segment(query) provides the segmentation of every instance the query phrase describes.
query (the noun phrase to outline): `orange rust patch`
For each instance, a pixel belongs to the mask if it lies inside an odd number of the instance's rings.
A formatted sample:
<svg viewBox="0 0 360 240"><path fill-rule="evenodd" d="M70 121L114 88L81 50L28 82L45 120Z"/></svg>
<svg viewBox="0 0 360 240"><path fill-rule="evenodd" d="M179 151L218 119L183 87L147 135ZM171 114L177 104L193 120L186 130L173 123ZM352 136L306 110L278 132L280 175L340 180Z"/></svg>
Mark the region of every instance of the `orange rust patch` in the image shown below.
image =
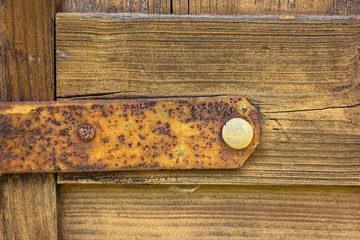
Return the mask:
<svg viewBox="0 0 360 240"><path fill-rule="evenodd" d="M101 101L44 102L32 103L6 103L0 104L0 173L25 172L63 172L162 169L228 169L240 167L254 150L260 139L260 127L258 111L243 97L228 96L218 97L162 99L148 99ZM239 117L245 119L250 123L254 130L254 137L249 146L241 150L232 149L222 140L221 131L224 124L231 119ZM83 140L78 130L85 126L91 126L95 133L92 139Z"/></svg>

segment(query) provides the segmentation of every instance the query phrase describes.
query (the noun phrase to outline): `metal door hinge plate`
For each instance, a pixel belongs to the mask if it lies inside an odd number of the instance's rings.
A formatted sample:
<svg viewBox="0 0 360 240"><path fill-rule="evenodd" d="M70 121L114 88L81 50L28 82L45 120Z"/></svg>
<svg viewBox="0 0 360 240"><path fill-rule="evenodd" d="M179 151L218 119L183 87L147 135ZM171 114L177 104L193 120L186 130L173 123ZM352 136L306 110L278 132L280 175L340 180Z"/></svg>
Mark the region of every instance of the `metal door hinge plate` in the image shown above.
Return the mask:
<svg viewBox="0 0 360 240"><path fill-rule="evenodd" d="M253 151L259 142L260 136L259 112L245 98L233 96L215 97L159 99L112 100L53 102L0 103L0 173L27 172L64 172L163 169L230 169L240 167ZM232 118L241 118L249 122L253 130L253 137L249 145L243 149L237 150L228 146L222 138L222 128Z"/></svg>

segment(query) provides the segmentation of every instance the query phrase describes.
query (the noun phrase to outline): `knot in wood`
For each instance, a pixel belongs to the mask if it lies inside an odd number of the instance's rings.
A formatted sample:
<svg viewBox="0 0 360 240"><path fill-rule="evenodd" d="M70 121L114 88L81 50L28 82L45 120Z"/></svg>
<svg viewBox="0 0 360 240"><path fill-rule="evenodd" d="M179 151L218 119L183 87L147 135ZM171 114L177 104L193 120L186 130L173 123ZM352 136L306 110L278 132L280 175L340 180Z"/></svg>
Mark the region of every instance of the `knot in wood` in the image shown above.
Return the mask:
<svg viewBox="0 0 360 240"><path fill-rule="evenodd" d="M90 125L88 124L81 126L78 132L80 137L85 141L88 141L94 138L95 134L95 129Z"/></svg>

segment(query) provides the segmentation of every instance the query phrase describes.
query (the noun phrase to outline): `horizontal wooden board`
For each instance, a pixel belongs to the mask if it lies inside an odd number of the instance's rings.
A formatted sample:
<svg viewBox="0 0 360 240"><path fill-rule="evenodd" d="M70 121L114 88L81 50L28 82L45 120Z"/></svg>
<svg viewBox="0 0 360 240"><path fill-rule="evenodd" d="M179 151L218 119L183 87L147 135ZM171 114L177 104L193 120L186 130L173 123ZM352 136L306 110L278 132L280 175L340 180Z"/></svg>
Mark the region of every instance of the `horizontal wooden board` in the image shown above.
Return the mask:
<svg viewBox="0 0 360 240"><path fill-rule="evenodd" d="M312 239L357 239L360 234L360 221L359 217L360 201L360 189L352 187L310 187L258 186L205 186L195 189L196 186L174 187L160 186L96 185L60 185L58 193L58 225L59 239L201 239Z"/></svg>
<svg viewBox="0 0 360 240"><path fill-rule="evenodd" d="M59 183L152 183L241 184L303 184L360 185L360 86L358 68L359 21L353 18L328 17L314 18L297 17L292 19L277 19L273 17L194 17L126 15L76 14L58 14L56 27L57 65L57 100L92 98L117 98L169 96L194 96L228 94L242 94L260 110L262 118L261 133L261 145L239 171L189 171L173 172L169 171L73 175L65 174L58 177Z"/></svg>
<svg viewBox="0 0 360 240"><path fill-rule="evenodd" d="M134 15L126 14L63 14L56 16L57 98L94 98L174 96L192 96L230 94L243 95L258 104L263 112L288 111L350 106L359 103L358 53L359 21L351 18L299 18L284 20L273 17L195 17Z"/></svg>

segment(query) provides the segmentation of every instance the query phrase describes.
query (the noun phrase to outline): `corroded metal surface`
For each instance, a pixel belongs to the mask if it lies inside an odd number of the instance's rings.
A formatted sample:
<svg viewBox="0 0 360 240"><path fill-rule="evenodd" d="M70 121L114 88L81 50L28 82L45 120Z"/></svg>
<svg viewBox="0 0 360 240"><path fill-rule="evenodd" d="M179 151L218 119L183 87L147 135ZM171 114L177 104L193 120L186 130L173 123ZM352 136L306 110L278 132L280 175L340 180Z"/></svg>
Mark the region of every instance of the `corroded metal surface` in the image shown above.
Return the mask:
<svg viewBox="0 0 360 240"><path fill-rule="evenodd" d="M151 169L223 169L240 167L254 150L260 139L260 128L258 111L246 99L239 97L214 97L210 98L150 99L103 101L44 102L34 103L0 103L0 173L21 172L58 172L103 171ZM232 149L222 140L221 131L224 124L234 117L239 117L249 121L254 130L254 137L249 146L241 150Z"/></svg>

